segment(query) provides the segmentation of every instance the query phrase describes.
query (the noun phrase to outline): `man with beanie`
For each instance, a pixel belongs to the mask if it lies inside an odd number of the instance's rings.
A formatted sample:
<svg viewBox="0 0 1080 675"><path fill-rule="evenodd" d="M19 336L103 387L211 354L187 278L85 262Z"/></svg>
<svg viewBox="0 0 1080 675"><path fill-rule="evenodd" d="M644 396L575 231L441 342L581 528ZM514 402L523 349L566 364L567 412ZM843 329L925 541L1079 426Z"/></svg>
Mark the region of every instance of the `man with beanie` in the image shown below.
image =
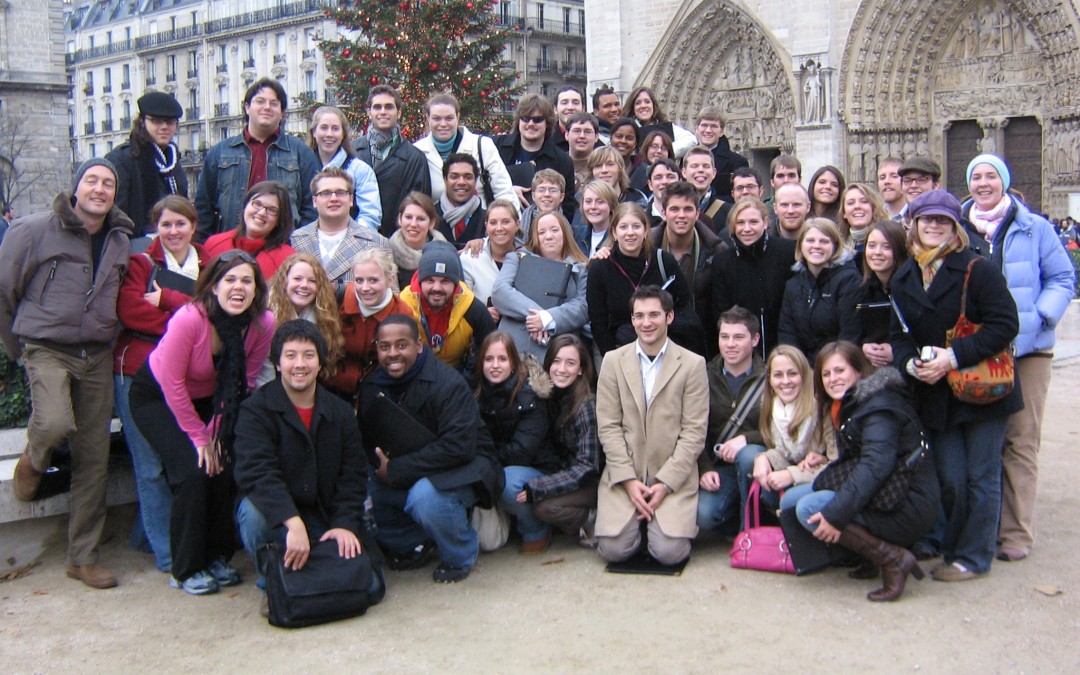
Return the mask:
<svg viewBox="0 0 1080 675"><path fill-rule="evenodd" d="M414 316L420 324L423 340L441 361L457 369L471 371L465 359L487 335L496 329L492 319L484 305L462 281L463 272L457 252L453 245L443 241L433 241L425 245L417 271L408 287L402 290L400 298L412 308Z"/></svg>
<svg viewBox="0 0 1080 675"><path fill-rule="evenodd" d="M84 162L76 172L73 194L58 193L50 210L22 218L11 227L0 246L0 338L10 359L22 359L29 378L32 410L27 429L27 445L15 468L13 486L16 497L26 502L34 499L54 448L68 439L73 462L68 538L67 575L97 589L117 586L116 578L98 563L98 549L106 514L105 497L113 399L112 342L118 327L116 308L119 287L128 263L133 223L115 204L118 172L108 160L98 158Z"/></svg>
<svg viewBox="0 0 1080 675"><path fill-rule="evenodd" d="M183 113L182 107L174 97L163 92L151 92L140 97L137 102L139 112L133 122L129 140L110 152L106 157L116 167L117 175L116 206L131 218L135 226L135 236L156 233L153 224L149 222L149 214L154 205L165 196L173 193L188 198L188 179L180 163L180 152L174 140L177 133L179 120Z"/></svg>

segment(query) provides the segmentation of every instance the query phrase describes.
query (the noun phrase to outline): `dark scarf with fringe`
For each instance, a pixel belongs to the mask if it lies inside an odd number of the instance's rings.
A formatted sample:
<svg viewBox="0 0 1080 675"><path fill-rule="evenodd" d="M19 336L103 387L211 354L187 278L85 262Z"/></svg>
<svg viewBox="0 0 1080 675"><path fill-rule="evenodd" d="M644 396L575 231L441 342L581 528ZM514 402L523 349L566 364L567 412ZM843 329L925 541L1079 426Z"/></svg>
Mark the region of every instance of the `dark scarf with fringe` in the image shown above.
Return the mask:
<svg viewBox="0 0 1080 675"><path fill-rule="evenodd" d="M250 326L252 319L247 312L235 317L216 307L210 314L209 319L222 343L222 350L214 360L217 373L217 384L213 400L213 410L216 423L216 439L220 454L221 463L225 464L228 457L231 453L231 445L235 438L235 426L241 403L246 393L247 381L245 343L246 332Z"/></svg>

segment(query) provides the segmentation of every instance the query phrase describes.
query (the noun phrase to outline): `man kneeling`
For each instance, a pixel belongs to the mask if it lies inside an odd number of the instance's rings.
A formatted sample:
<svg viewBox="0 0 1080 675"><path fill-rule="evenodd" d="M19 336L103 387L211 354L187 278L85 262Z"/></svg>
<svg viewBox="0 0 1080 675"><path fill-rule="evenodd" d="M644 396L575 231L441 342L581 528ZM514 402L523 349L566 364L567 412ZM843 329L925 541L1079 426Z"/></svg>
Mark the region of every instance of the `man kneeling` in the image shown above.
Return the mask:
<svg viewBox="0 0 1080 675"><path fill-rule="evenodd" d="M236 425L235 476L242 499L236 514L244 546L259 568L258 588L265 589L265 568L259 565L258 549L269 542L285 542L284 564L295 571L306 565L313 542L337 541L339 555L346 558L375 553L372 560L373 575L369 596L370 605L380 601L385 591L377 547L361 545L364 535L363 512L366 493L366 463L358 423L350 405L318 385L316 380L326 360L327 342L313 323L295 319L279 327L272 341L270 358L280 376L256 391L243 405ZM265 617L269 610L264 593L260 610Z"/></svg>
<svg viewBox="0 0 1080 675"><path fill-rule="evenodd" d="M607 462L598 490L596 532L600 557L615 563L633 556L641 546L642 524L647 532L649 554L661 564L673 565L689 557L691 541L697 534L696 516L698 484L697 457L703 450L709 410L708 385L704 358L669 341L666 331L674 318L673 297L665 290L645 285L631 295L631 318L638 340L606 354L600 373L596 406L599 436Z"/></svg>

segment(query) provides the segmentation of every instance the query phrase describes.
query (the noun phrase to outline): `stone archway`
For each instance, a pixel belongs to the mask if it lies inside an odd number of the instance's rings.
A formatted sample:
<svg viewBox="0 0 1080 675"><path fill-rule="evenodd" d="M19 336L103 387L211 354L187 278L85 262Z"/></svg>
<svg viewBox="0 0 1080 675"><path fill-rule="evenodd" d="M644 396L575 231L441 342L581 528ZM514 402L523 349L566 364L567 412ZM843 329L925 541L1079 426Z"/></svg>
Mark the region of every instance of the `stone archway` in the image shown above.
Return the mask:
<svg viewBox="0 0 1080 675"><path fill-rule="evenodd" d="M1067 192L1080 184L1075 148L1080 144L1080 57L1073 48L1080 37L1080 21L1074 4L1051 0L997 0L991 4L974 0L913 0L901 4L887 0L866 0L859 5L844 51L838 93L840 119L846 126L849 151L846 168L853 179L870 179L878 160L889 155L927 154L943 160L943 165L958 164L947 155L949 127L957 120L975 120L983 133L976 143L980 151L1005 152L1010 118L1035 119L1042 125L1042 161L1035 168L1042 209L1064 209Z"/></svg>
<svg viewBox="0 0 1080 675"><path fill-rule="evenodd" d="M669 28L653 68L647 68L637 84L647 84L654 90L672 118L691 128L696 115L703 106L716 105L728 115L727 134L735 151L748 155L757 148L792 152L795 146L796 107L786 63L791 59L782 59L778 48L760 24L744 10L725 0L705 0Z"/></svg>

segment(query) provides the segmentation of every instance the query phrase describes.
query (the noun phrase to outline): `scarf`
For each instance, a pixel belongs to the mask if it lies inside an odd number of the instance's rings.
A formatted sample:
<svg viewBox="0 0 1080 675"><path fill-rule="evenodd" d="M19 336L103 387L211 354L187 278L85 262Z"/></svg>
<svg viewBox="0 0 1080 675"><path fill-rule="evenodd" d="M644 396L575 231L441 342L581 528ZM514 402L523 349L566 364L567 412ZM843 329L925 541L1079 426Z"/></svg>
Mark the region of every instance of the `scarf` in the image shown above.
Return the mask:
<svg viewBox="0 0 1080 675"><path fill-rule="evenodd" d="M187 254L182 264L178 262L171 252L163 246L162 251L167 270L173 272L180 274L191 279L197 279L200 273L198 256L194 248L189 245Z"/></svg>
<svg viewBox="0 0 1080 675"><path fill-rule="evenodd" d="M219 308L215 308L208 317L222 342L222 350L215 360L217 375L217 384L213 400L213 411L216 424L215 444L223 465L230 453L232 443L235 438L235 426L242 400L246 394L247 380L245 346L245 335L251 323L251 317L247 312L236 316L230 315Z"/></svg>
<svg viewBox="0 0 1080 675"><path fill-rule="evenodd" d="M457 146L460 142L461 138L461 132L459 129L452 138L447 141L440 141L432 135L432 141L435 148L444 162Z"/></svg>
<svg viewBox="0 0 1080 675"><path fill-rule="evenodd" d="M867 226L859 230L849 229L849 238L851 246L854 250L861 250L865 247L865 243L868 237L871 227Z"/></svg>
<svg viewBox="0 0 1080 675"><path fill-rule="evenodd" d="M941 266L945 257L953 252L962 250L964 246L959 237L954 236L946 242L932 249L924 249L918 242L913 243L913 255L922 273L923 289L927 290Z"/></svg>
<svg viewBox="0 0 1080 675"><path fill-rule="evenodd" d="M1012 202L1009 194L1004 194L999 202L988 211L983 211L973 203L969 213L970 219L975 228L987 241L992 242L997 229L1005 217Z"/></svg>
<svg viewBox="0 0 1080 675"><path fill-rule="evenodd" d="M179 153L177 147L173 142L166 146L169 152L169 157L167 158L161 147L155 143L152 143L156 155L154 162L160 174L164 176L169 188L170 194L177 194L178 190L177 183L174 175L173 175L178 163Z"/></svg>
<svg viewBox="0 0 1080 675"><path fill-rule="evenodd" d="M473 194L464 204L454 205L450 201L445 191L439 198L439 205L445 221L452 229L455 240L459 239L464 232L470 218L481 205L479 195Z"/></svg>
<svg viewBox="0 0 1080 675"><path fill-rule="evenodd" d="M416 378L423 368L430 353L429 348L423 347L418 355L414 365L401 377L396 379L389 375L382 366L378 367L368 376L378 392L384 393L397 403L400 403L401 398L405 392L406 385Z"/></svg>
<svg viewBox="0 0 1080 675"><path fill-rule="evenodd" d="M369 128L368 138L371 150L373 168L377 168L381 162L385 160L393 149L400 145L402 139L399 125L395 125L389 132L384 132L372 127Z"/></svg>
<svg viewBox="0 0 1080 675"><path fill-rule="evenodd" d="M414 275L410 287L417 297L419 306L419 319L424 332L427 336L429 345L435 353L440 353L450 328L449 324L456 300L461 291L461 284L457 285L444 306L441 310L435 310L428 303L422 292L419 279Z"/></svg>
<svg viewBox="0 0 1080 675"><path fill-rule="evenodd" d="M405 240L400 229L397 229L389 239L389 245L396 265L398 266L399 270L414 271L418 268L420 259L422 255L422 250L418 250L411 248ZM428 241L446 241L445 237L436 230L432 230L429 237Z"/></svg>
<svg viewBox="0 0 1080 675"><path fill-rule="evenodd" d="M365 318L369 318L377 313L389 305L393 298L393 292L387 287L383 300L378 305L369 308L360 301L359 293L355 291L355 283L354 286L354 293L355 293L361 315Z"/></svg>

